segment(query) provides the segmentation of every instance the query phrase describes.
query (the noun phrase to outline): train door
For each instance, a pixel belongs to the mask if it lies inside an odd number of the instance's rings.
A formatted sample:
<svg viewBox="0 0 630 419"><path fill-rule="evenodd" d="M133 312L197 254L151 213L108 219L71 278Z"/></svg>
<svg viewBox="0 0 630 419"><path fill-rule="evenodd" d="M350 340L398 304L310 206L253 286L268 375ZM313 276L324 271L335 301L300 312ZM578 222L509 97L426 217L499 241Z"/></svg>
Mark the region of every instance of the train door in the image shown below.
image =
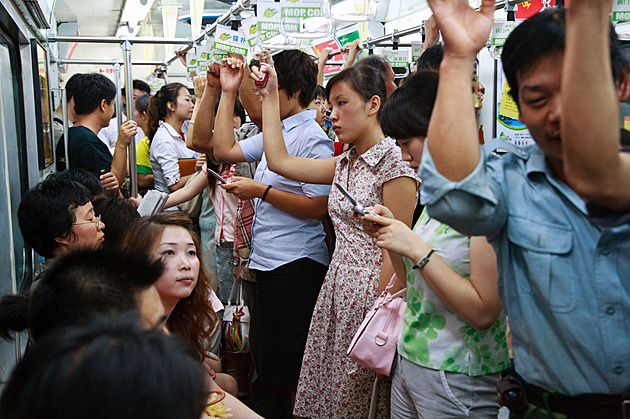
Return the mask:
<svg viewBox="0 0 630 419"><path fill-rule="evenodd" d="M22 129L24 119L22 87L19 54L19 49L16 42L8 36L4 29L0 27L0 245L0 295L15 293L28 286L23 280L30 277L31 256L30 250L26 249L17 222L17 209L20 202L22 193L27 187L24 131ZM15 342L0 341L0 383L6 382L16 362L19 358L24 342L17 337Z"/></svg>

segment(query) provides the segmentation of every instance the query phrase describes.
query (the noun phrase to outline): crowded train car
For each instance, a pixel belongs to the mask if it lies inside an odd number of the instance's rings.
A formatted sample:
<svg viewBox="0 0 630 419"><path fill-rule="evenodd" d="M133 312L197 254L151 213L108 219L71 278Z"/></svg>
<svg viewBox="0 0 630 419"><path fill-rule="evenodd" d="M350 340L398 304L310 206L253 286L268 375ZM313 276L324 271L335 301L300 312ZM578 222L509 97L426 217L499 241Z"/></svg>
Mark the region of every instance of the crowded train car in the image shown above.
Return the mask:
<svg viewBox="0 0 630 419"><path fill-rule="evenodd" d="M1 0L0 15L0 243L0 418L357 418L630 418L630 0Z"/></svg>

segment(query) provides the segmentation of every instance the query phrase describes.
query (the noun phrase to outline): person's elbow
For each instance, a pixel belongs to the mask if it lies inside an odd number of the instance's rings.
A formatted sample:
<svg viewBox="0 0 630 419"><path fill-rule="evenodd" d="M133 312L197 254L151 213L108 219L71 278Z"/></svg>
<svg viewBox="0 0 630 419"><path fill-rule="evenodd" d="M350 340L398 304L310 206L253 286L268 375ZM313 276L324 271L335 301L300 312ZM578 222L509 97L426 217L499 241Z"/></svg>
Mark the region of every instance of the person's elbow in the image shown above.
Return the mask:
<svg viewBox="0 0 630 419"><path fill-rule="evenodd" d="M577 176L570 176L568 179L568 183L575 192L580 196L593 202L600 204L608 202L613 202L619 198L619 187L617 183L613 181L612 176L605 178L599 178L596 176L589 177Z"/></svg>
<svg viewBox="0 0 630 419"><path fill-rule="evenodd" d="M195 134L188 137L186 143L187 148L194 150L199 152L212 154L214 153L212 145L212 136L204 136L197 133L193 133Z"/></svg>
<svg viewBox="0 0 630 419"><path fill-rule="evenodd" d="M479 310L472 316L466 320L472 327L478 331L484 331L492 327L496 322L501 312L501 307L487 307Z"/></svg>
<svg viewBox="0 0 630 419"><path fill-rule="evenodd" d="M149 189L153 188L154 184L154 178L152 174L138 174L137 177L139 189Z"/></svg>
<svg viewBox="0 0 630 419"><path fill-rule="evenodd" d="M216 143L212 149L211 153L218 161L228 162L232 161L231 158L231 154L234 144L230 146L225 145L220 141L216 141Z"/></svg>
<svg viewBox="0 0 630 419"><path fill-rule="evenodd" d="M314 219L319 221L323 221L328 213L328 196L322 196L318 197L314 197L310 198L311 202L309 206L309 210L307 214L305 214L307 219L308 218Z"/></svg>
<svg viewBox="0 0 630 419"><path fill-rule="evenodd" d="M168 186L168 188L170 192L174 192L182 188L185 184L185 182L181 180L176 183L172 185Z"/></svg>
<svg viewBox="0 0 630 419"><path fill-rule="evenodd" d="M282 165L280 164L276 155L275 159L274 156L268 155L267 164L268 169L273 172L282 176L286 176L286 174L284 173Z"/></svg>
<svg viewBox="0 0 630 419"><path fill-rule="evenodd" d="M314 213L314 217L311 217L315 219L315 220L322 221L324 220L328 212L326 207L322 208L316 208Z"/></svg>

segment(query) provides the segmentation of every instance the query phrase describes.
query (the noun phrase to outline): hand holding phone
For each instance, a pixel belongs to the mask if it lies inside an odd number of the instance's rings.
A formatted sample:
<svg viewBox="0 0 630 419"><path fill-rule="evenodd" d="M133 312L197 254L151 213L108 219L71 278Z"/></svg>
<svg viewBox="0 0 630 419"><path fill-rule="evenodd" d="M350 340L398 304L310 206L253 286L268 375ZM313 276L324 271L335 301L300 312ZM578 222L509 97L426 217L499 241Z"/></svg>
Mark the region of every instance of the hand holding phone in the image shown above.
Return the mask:
<svg viewBox="0 0 630 419"><path fill-rule="evenodd" d="M225 179L212 169L208 168L208 173L209 173L221 183L223 184L227 184L228 183Z"/></svg>
<svg viewBox="0 0 630 419"><path fill-rule="evenodd" d="M353 207L353 211L359 214L363 215L370 214L377 216L379 215L372 211L365 209L362 204L358 203L356 200L342 185L335 181L335 185L348 201L352 203Z"/></svg>

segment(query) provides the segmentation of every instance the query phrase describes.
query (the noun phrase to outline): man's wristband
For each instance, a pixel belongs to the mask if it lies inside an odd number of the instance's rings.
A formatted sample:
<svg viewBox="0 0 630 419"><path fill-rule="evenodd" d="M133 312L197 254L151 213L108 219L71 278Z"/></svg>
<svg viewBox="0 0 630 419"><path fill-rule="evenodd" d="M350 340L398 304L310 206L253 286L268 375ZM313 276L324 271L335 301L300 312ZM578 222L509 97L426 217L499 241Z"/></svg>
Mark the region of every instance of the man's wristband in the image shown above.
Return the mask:
<svg viewBox="0 0 630 419"><path fill-rule="evenodd" d="M433 248L425 257L416 264L412 266L412 269L420 269L426 265L429 261L431 256L434 252Z"/></svg>
<svg viewBox="0 0 630 419"><path fill-rule="evenodd" d="M272 187L272 185L268 185L263 194L261 198L262 201L266 201L265 200L269 191Z"/></svg>

